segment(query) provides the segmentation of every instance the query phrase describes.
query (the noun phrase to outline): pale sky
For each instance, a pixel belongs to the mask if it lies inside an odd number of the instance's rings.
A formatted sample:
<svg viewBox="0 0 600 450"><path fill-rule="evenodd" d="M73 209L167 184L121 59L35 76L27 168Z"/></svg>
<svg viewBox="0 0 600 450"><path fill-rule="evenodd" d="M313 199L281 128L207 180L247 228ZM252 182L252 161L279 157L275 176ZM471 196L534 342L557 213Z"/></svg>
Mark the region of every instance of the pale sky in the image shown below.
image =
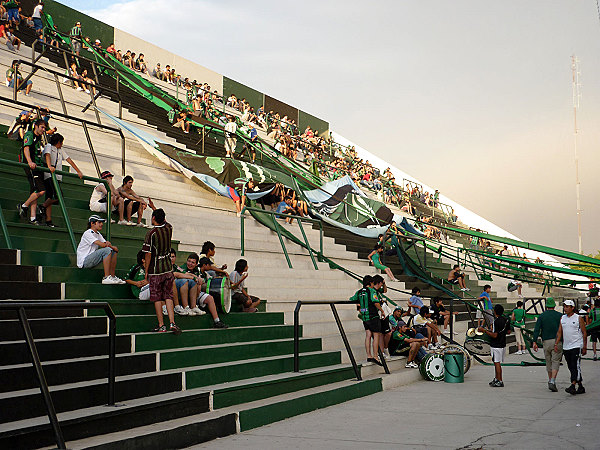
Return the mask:
<svg viewBox="0 0 600 450"><path fill-rule="evenodd" d="M129 1L62 1L99 19L329 121L334 130L429 185L438 187L444 194L524 240L577 251L577 234L571 69L571 54L576 54L580 61L579 149L584 253L600 250L596 223L600 223L600 207L597 203L600 132L596 124L600 116L600 22L595 0L518 0L490 1L476 0L354 1L269 1L133 0Z"/></svg>

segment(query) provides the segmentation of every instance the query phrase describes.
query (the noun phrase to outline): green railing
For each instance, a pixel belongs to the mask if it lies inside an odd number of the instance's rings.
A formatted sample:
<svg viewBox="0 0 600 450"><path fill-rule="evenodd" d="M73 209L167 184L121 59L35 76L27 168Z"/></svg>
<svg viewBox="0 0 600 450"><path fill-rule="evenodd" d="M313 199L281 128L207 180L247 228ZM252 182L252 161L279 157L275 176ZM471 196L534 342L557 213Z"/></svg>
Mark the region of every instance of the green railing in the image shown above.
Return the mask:
<svg viewBox="0 0 600 450"><path fill-rule="evenodd" d="M240 215L241 223L241 232L240 236L241 246L241 255L244 256L245 250L245 212L248 211L256 219L262 222L256 215L265 214L269 216L272 227L266 224L270 228L274 229L278 236L279 241L283 251L289 268L293 268L284 240L284 234L288 235L287 231L275 220L280 217L287 218L296 219L303 238L304 246L308 251L315 270L318 270L317 260L321 260L321 255L323 255L323 230L321 221L310 218L264 210L259 208L245 206ZM320 229L320 250L316 253L317 259L315 259L315 253L311 246L304 229L302 222L314 224L318 224Z"/></svg>
<svg viewBox="0 0 600 450"><path fill-rule="evenodd" d="M51 173L53 183L58 199L73 250L76 254L78 244L77 244L66 206L59 183L56 177L57 174L67 177L75 178L79 178L78 175L60 170L56 170L52 172L46 167L39 166L35 169L47 173ZM110 187L107 181L97 178L87 176L83 176L82 180L92 181L104 184L107 190L107 212L106 239L110 241L111 231L110 223L111 199L111 194ZM7 244L7 248L12 249L12 244L5 219L0 206L0 224ZM28 168L27 164L4 159L0 159L0 164L10 166Z"/></svg>

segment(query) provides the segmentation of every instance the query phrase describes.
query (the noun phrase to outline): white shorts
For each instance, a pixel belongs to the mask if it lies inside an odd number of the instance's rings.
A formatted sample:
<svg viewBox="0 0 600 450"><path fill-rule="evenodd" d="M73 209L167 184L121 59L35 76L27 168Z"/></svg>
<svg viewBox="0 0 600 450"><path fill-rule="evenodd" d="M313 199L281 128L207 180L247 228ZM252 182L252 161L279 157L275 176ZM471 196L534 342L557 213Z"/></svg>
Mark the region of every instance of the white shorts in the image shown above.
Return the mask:
<svg viewBox="0 0 600 450"><path fill-rule="evenodd" d="M142 300L146 301L150 299L150 285L148 284L141 288L139 295L139 299Z"/></svg>
<svg viewBox="0 0 600 450"><path fill-rule="evenodd" d="M90 202L90 210L94 212L106 213L107 209L107 203L105 202Z"/></svg>
<svg viewBox="0 0 600 450"><path fill-rule="evenodd" d="M197 302L198 306L204 306L205 301L210 295L207 293L203 292L199 293L199 294Z"/></svg>
<svg viewBox="0 0 600 450"><path fill-rule="evenodd" d="M500 363L504 362L506 348L496 348L492 347L491 350L492 362L498 362Z"/></svg>

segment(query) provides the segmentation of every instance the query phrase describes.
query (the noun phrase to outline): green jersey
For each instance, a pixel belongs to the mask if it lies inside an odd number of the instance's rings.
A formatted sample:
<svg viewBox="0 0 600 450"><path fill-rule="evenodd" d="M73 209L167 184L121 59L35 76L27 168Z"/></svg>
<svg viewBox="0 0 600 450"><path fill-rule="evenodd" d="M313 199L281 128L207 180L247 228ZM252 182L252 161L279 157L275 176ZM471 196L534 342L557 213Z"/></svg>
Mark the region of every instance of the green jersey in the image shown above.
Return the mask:
<svg viewBox="0 0 600 450"><path fill-rule="evenodd" d="M363 287L354 294L350 299L351 302L359 303L360 307L360 314L363 321L366 322L378 316L378 310L374 303L379 303L378 298L380 297L374 297L373 292L378 295L374 289L370 288L365 288Z"/></svg>
<svg viewBox="0 0 600 450"><path fill-rule="evenodd" d="M135 264L129 270L126 276L127 279L134 281L141 281L145 279L145 272L143 267ZM135 298L139 298L139 296L141 289L140 287L134 285L130 285L132 293Z"/></svg>
<svg viewBox="0 0 600 450"><path fill-rule="evenodd" d="M592 323L600 319L600 308L594 307L594 308L590 310L589 316L591 320L591 324Z"/></svg>
<svg viewBox="0 0 600 450"><path fill-rule="evenodd" d="M533 336L533 340L536 341L541 332L541 339L543 340L555 339L559 327L562 314L557 311L553 310L547 310L538 317L535 327Z"/></svg>
<svg viewBox="0 0 600 450"><path fill-rule="evenodd" d="M515 325L521 327L525 326L524 325L525 310L522 308L516 308L512 311L515 317Z"/></svg>
<svg viewBox="0 0 600 450"><path fill-rule="evenodd" d="M22 155L21 162L27 163L24 153L24 148L29 146L29 151L31 160L37 165L43 165L42 150L43 145L42 140L42 136L36 136L33 130L29 130L24 134Z"/></svg>

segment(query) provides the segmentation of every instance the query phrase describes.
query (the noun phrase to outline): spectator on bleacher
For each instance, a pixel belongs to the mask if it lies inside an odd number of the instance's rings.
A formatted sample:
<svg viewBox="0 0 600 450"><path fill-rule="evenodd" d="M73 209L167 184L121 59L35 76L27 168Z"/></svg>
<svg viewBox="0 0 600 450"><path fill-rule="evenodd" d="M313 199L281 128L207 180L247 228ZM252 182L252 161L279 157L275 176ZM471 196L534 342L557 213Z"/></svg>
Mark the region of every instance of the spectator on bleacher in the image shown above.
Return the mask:
<svg viewBox="0 0 600 450"><path fill-rule="evenodd" d="M227 271L227 264L223 264L221 267L217 267L215 263L214 257L216 253L216 247L214 243L210 241L205 241L202 246L201 250L200 259L206 258L211 261L211 266L207 269L206 269L209 276L214 277L219 276L228 277L229 275Z"/></svg>
<svg viewBox="0 0 600 450"><path fill-rule="evenodd" d="M452 284L460 286L461 291L469 291L470 289L466 287L465 280L465 274L461 272L460 268L458 264L457 264L453 266L453 269L448 273L447 281Z"/></svg>
<svg viewBox="0 0 600 450"><path fill-rule="evenodd" d="M285 196L284 200L279 203L275 211L278 214L284 214L295 215L297 211L291 206L292 202L292 198L289 196ZM293 218L289 217L285 217L285 222L292 224ZM277 218L281 218L279 215Z"/></svg>
<svg viewBox="0 0 600 450"><path fill-rule="evenodd" d="M101 52L102 48L101 41L98 39L96 39L92 45L93 48L97 51Z"/></svg>
<svg viewBox="0 0 600 450"><path fill-rule="evenodd" d="M481 326L481 322L484 321L487 326L491 327L494 318L493 311L493 305L490 296L491 289L491 285L486 284L483 289L482 293L477 299L478 304L481 308L477 310L476 317L478 320L478 327Z"/></svg>
<svg viewBox="0 0 600 450"><path fill-rule="evenodd" d="M6 80L9 88L14 88L14 84L16 81L17 91L25 90L24 94L27 96L30 94L33 84L31 80L27 80L27 82L24 82L24 78L18 68L18 60L13 61L11 66L6 72Z"/></svg>
<svg viewBox="0 0 600 450"><path fill-rule="evenodd" d="M445 333L447 331L450 320L454 320L456 318L451 317L451 313L445 309L442 298L435 298L432 306L430 310L431 312L431 319L435 321L438 326L443 325ZM458 315L458 312L454 312L454 316ZM454 335L458 334L455 330Z"/></svg>
<svg viewBox="0 0 600 450"><path fill-rule="evenodd" d="M147 65L144 54L140 53L136 61L136 66L139 71L146 74L148 73Z"/></svg>
<svg viewBox="0 0 600 450"><path fill-rule="evenodd" d="M71 42L72 52L79 56L82 46L82 34L81 23L77 22L71 30L69 35Z"/></svg>
<svg viewBox="0 0 600 450"><path fill-rule="evenodd" d="M118 49L115 54L115 59L116 57L117 61L122 62L123 57L122 56L121 50L119 49Z"/></svg>
<svg viewBox="0 0 600 450"><path fill-rule="evenodd" d="M112 43L106 48L106 52L111 54L111 55L115 56L116 52L116 49L113 43Z"/></svg>
<svg viewBox="0 0 600 450"><path fill-rule="evenodd" d="M391 282L397 282L390 268L381 263L380 258L385 248L381 245L377 244L372 252L368 256L368 258L371 262L377 269L385 272L390 279Z"/></svg>
<svg viewBox="0 0 600 450"><path fill-rule="evenodd" d="M30 213L30 224L37 224L36 216L38 199L45 194L43 178L43 172L35 169L39 166L43 167L42 148L42 138L45 133L45 122L41 119L37 119L33 125L33 129L25 132L23 142L22 152L19 158L20 162L25 163L29 165L24 169L30 185L30 195L26 201L17 205L17 211L22 218L26 215L25 210L29 207Z"/></svg>
<svg viewBox="0 0 600 450"><path fill-rule="evenodd" d="M97 92L96 89L94 80L89 77L88 74L87 69L84 69L79 77L82 82L87 84L86 86L84 83L85 91L86 93L90 93L88 87L91 87L92 92L95 96Z"/></svg>
<svg viewBox="0 0 600 450"><path fill-rule="evenodd" d="M176 335L181 334L181 329L175 324L174 317L173 290L173 280L172 265L170 256L171 250L172 226L166 220L164 209L155 209L152 213L151 219L153 227L147 232L142 250L144 254L144 270L150 286L150 301L154 302L158 325L153 331L162 333L167 331L164 322L161 302L165 302L170 324L169 330Z"/></svg>
<svg viewBox="0 0 600 450"><path fill-rule="evenodd" d="M39 2L34 8L32 15L33 25L34 23L34 28L36 32L43 29L43 24L41 19L43 12L44 3L43 2Z"/></svg>
<svg viewBox="0 0 600 450"><path fill-rule="evenodd" d="M83 84L83 79L79 74L77 65L75 61L74 60L71 64L69 71L69 75L75 79L76 80L70 80L73 82L73 86L75 87L77 91L84 91ZM86 87L85 92L89 94L89 91Z"/></svg>
<svg viewBox="0 0 600 450"><path fill-rule="evenodd" d="M399 355L403 356L407 356L406 368L419 368L419 365L415 361L419 361L427 355L423 347L427 345L427 338L423 337L419 338L411 338L408 332L408 325L401 320L397 329L392 332L392 337L390 340L388 349L391 356Z"/></svg>
<svg viewBox="0 0 600 450"><path fill-rule="evenodd" d="M175 280L175 285L180 301L183 306L177 305L174 310L178 315L188 315L192 316L205 314L196 306L196 301L198 297L198 288L201 283L200 278L200 273L198 266L199 256L195 253L191 253L188 257L185 265L179 266L173 266L173 273Z"/></svg>
<svg viewBox="0 0 600 450"><path fill-rule="evenodd" d="M429 340L429 349L437 348L441 345L438 341L438 336L441 336L441 332L437 326L430 317L431 315L428 306L424 306L420 308L419 314L415 315L413 319L414 327L417 332L422 334L423 336L427 336Z"/></svg>
<svg viewBox="0 0 600 450"><path fill-rule="evenodd" d="M173 127L182 129L185 134L189 133L190 128L190 124L188 120L188 111L181 111L176 118L176 122L171 126Z"/></svg>
<svg viewBox="0 0 600 450"><path fill-rule="evenodd" d="M249 127L248 134L250 141L249 143L247 142L244 143L242 150L239 156L240 159L243 156L248 149L251 154L253 164L256 158L256 152L255 145L258 140L258 135L257 131L251 123L249 123L248 126Z"/></svg>
<svg viewBox="0 0 600 450"><path fill-rule="evenodd" d="M230 275L231 287L233 293L232 298L243 307L243 311L251 313L259 311L257 308L260 303L260 298L248 294L245 288L245 280L248 276L248 262L244 259L240 259L236 262L235 269Z"/></svg>
<svg viewBox="0 0 600 450"><path fill-rule="evenodd" d="M113 175L110 171L103 171L100 178L105 180L108 182L111 193L111 213L118 210L119 216L119 225L126 225L127 221L124 218L124 199L114 187L112 183ZM95 212L106 213L107 211L107 203L108 191L103 183L99 183L94 189L90 198L89 206L91 211Z"/></svg>
<svg viewBox="0 0 600 450"><path fill-rule="evenodd" d="M83 178L82 172L71 158L62 150L64 139L62 135L58 133L51 135L48 143L44 148L42 153L45 165L51 172L50 173L44 172L45 200L41 210L45 212L45 224L50 227L54 227L52 220L52 205L58 203L58 196L54 186L51 174L57 170L62 170L63 159L66 160L77 173L80 179ZM62 175L56 173L56 179L59 184L62 180Z"/></svg>
<svg viewBox="0 0 600 450"><path fill-rule="evenodd" d="M135 225L131 220L132 214L137 214L137 226L145 226L141 223L143 216L143 212L148 206L142 197L138 196L133 190L132 187L134 180L130 175L124 177L122 184L123 185L116 190L124 200L124 204L127 220L127 225Z"/></svg>
<svg viewBox="0 0 600 450"><path fill-rule="evenodd" d="M161 66L159 62L157 62L152 72L152 76L160 80L162 80L163 74L163 70L162 72Z"/></svg>
<svg viewBox="0 0 600 450"><path fill-rule="evenodd" d="M25 110L20 112L18 116L14 120L14 122L11 126L7 132L8 139L23 141L25 133L31 125L33 121L33 111L29 110Z"/></svg>
<svg viewBox="0 0 600 450"><path fill-rule="evenodd" d="M132 64L131 65L132 58L132 54L130 50L127 50L125 54L123 55L122 62L124 65L131 68Z"/></svg>
<svg viewBox="0 0 600 450"><path fill-rule="evenodd" d="M104 276L102 280L102 284L124 284L126 282L115 276L115 271L117 263L117 258L118 248L105 240L100 232L106 220L96 215L91 215L88 220L87 230L83 233L77 249L77 267L86 269L93 268L102 263L104 271Z"/></svg>
<svg viewBox="0 0 600 450"><path fill-rule="evenodd" d="M147 301L150 297L150 286L146 277L144 267L144 251L139 251L137 255L137 263L130 268L126 276L125 282L130 285L133 296L138 299Z"/></svg>
<svg viewBox="0 0 600 450"><path fill-rule="evenodd" d="M3 2L3 6L5 9L7 14L7 18L11 25L18 26L20 22L19 4L18 1L11 0L13 1L9 1Z"/></svg>
<svg viewBox="0 0 600 450"><path fill-rule="evenodd" d="M415 315L419 314L421 308L424 304L422 298L420 297L421 293L420 288L414 286L411 291L413 295L409 299L407 303L410 310L412 308L411 312Z"/></svg>
<svg viewBox="0 0 600 450"><path fill-rule="evenodd" d="M363 287L356 292L348 301L356 303L359 310L359 316L362 320L365 331L365 348L367 357L367 361L381 366L382 364L379 360L378 355L379 341L381 334L381 321L379 315L381 308L379 301L378 303L379 298L372 295L373 279L370 275L366 275L363 279ZM370 345L373 338L373 346Z"/></svg>
<svg viewBox="0 0 600 450"><path fill-rule="evenodd" d="M522 292L522 283L518 280L510 280L507 287L508 292L512 292L517 291L519 297L523 297Z"/></svg>
<svg viewBox="0 0 600 450"><path fill-rule="evenodd" d="M57 127L51 128L49 122L51 118L50 112L48 108L39 108L38 106L39 113L41 118L45 121L46 127L46 135L48 136L53 134L57 132Z"/></svg>
<svg viewBox="0 0 600 450"><path fill-rule="evenodd" d="M225 143L226 157L231 157L234 155L237 141L236 135L237 129L237 125L234 116L228 116L228 122L225 126Z"/></svg>
<svg viewBox="0 0 600 450"><path fill-rule="evenodd" d="M233 200L236 206L237 214L238 218L241 214L241 212L245 205L247 191L254 188L256 183L251 179L247 181L235 181L227 184L228 192L229 197Z"/></svg>
<svg viewBox="0 0 600 450"><path fill-rule="evenodd" d="M212 296L205 292L207 289L207 285L209 277L208 272L213 266L211 260L205 257L200 259L199 266L201 274L202 282L199 292L198 303L202 309L208 309L213 319L213 328L228 328L228 326L222 322L218 316L214 299Z"/></svg>

